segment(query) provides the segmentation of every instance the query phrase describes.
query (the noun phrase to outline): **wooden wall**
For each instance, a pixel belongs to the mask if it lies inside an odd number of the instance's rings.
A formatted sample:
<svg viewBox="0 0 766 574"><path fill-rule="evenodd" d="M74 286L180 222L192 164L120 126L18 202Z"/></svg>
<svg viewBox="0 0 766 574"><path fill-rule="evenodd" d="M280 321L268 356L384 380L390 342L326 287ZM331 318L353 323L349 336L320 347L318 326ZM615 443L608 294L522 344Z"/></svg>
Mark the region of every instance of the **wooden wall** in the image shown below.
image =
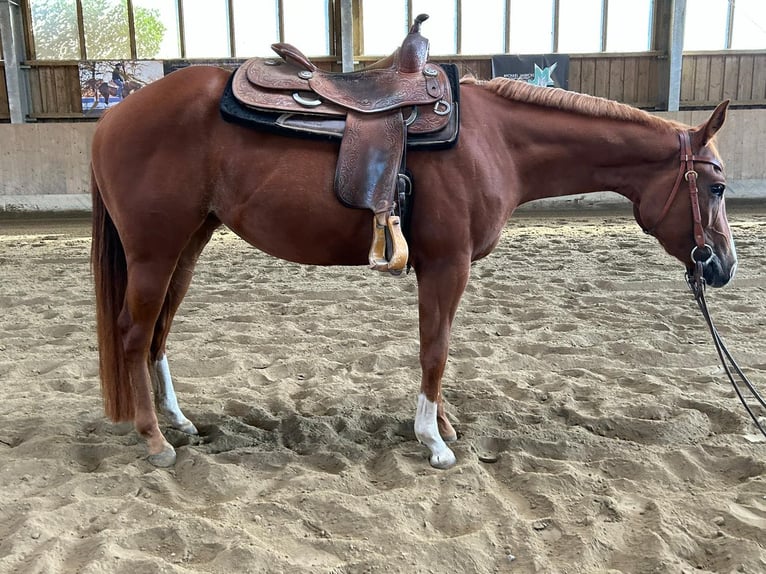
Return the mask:
<svg viewBox="0 0 766 574"><path fill-rule="evenodd" d="M37 119L61 119L82 117L81 92L79 82L79 69L77 63L45 64L38 63L31 66L28 74L31 98L31 116Z"/></svg>
<svg viewBox="0 0 766 574"><path fill-rule="evenodd" d="M729 97L736 106L766 106L766 51L686 53L683 60L681 108L710 107ZM663 57L660 52L621 54L580 54L570 56L569 86L571 90L616 100L649 110L658 109L660 74L663 68ZM37 121L82 119L78 66L76 62L55 63L40 61L29 62L28 76L32 97L30 116ZM457 64L462 74L471 74L482 79L491 77L491 60L487 57L433 58L440 62L451 62ZM4 81L0 90L0 120L7 121L9 114ZM318 62L325 69L337 69L334 59L326 58Z"/></svg>
<svg viewBox="0 0 766 574"><path fill-rule="evenodd" d="M681 103L687 106L704 106L727 99L739 104L766 105L766 52L749 52L709 53L692 53L684 55L682 75Z"/></svg>
<svg viewBox="0 0 766 574"><path fill-rule="evenodd" d="M640 54L607 54L570 56L569 86L570 90L615 100L643 108L656 109L659 91L658 79L660 70L659 63L659 53L642 53Z"/></svg>

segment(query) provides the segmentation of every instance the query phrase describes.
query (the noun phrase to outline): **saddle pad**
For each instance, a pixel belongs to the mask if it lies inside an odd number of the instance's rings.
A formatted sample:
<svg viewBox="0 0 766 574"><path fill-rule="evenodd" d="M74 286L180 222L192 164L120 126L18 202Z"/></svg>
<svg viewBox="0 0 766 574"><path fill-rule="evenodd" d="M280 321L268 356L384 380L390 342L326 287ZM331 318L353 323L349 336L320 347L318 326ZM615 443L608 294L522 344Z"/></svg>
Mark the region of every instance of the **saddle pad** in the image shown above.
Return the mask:
<svg viewBox="0 0 766 574"><path fill-rule="evenodd" d="M225 120L242 126L287 136L324 140L341 140L345 127L344 114L333 118L321 117L309 114L270 112L245 106L234 97L232 86L236 72L229 79L220 102L220 113ZM441 129L430 133L407 133L407 147L417 149L445 149L453 146L457 142L459 131L459 73L456 64L440 64L449 80L453 98L453 108L448 124Z"/></svg>

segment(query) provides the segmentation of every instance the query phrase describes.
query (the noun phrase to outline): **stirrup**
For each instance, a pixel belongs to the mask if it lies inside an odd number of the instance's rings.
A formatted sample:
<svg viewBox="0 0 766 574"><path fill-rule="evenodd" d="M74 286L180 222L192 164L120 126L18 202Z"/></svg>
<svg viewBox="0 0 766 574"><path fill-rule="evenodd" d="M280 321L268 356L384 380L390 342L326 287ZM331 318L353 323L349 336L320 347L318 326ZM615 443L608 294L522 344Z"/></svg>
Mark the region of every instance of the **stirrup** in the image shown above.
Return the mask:
<svg viewBox="0 0 766 574"><path fill-rule="evenodd" d="M370 268L378 271L387 272L398 275L406 266L408 259L408 246L401 229L400 217L378 212L373 219L373 239L369 254L369 262ZM392 247L390 260L386 259L386 245L387 233Z"/></svg>

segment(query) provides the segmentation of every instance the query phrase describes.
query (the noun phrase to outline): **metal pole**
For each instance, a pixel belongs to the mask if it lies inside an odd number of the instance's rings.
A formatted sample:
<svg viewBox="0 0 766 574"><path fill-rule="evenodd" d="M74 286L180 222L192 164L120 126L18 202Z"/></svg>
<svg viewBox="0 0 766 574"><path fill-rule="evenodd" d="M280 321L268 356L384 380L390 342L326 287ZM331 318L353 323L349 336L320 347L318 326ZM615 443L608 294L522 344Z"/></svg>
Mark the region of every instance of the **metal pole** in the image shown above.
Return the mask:
<svg viewBox="0 0 766 574"><path fill-rule="evenodd" d="M672 5L669 50L669 73L668 96L668 111L678 111L680 106L681 81L682 77L684 31L686 7L686 0L673 0Z"/></svg>
<svg viewBox="0 0 766 574"><path fill-rule="evenodd" d="M11 0L0 0L0 35L2 39L2 43L5 67L5 73L11 123L24 123L29 110L28 103L28 90L21 66L24 57L23 32L21 26L21 18L19 5Z"/></svg>
<svg viewBox="0 0 766 574"><path fill-rule="evenodd" d="M341 31L341 63L343 72L349 72L354 70L354 58L353 49L354 41L352 0L340 0Z"/></svg>

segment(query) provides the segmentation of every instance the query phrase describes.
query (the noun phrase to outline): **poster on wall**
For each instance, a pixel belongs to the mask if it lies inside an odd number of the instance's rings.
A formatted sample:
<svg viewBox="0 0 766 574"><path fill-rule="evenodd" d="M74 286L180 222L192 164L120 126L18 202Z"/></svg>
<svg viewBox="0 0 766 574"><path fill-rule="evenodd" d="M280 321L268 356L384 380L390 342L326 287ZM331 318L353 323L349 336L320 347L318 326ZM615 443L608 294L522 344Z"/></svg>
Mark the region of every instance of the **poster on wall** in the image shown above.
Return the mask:
<svg viewBox="0 0 766 574"><path fill-rule="evenodd" d="M150 83L164 76L163 65L162 61L110 60L80 61L79 68L82 108L84 115L90 117L98 116L105 110L115 105Z"/></svg>
<svg viewBox="0 0 766 574"><path fill-rule="evenodd" d="M511 55L506 54L492 56L492 77L503 77L524 81L528 83L544 87L558 87L568 90L569 56L564 54L522 55Z"/></svg>

